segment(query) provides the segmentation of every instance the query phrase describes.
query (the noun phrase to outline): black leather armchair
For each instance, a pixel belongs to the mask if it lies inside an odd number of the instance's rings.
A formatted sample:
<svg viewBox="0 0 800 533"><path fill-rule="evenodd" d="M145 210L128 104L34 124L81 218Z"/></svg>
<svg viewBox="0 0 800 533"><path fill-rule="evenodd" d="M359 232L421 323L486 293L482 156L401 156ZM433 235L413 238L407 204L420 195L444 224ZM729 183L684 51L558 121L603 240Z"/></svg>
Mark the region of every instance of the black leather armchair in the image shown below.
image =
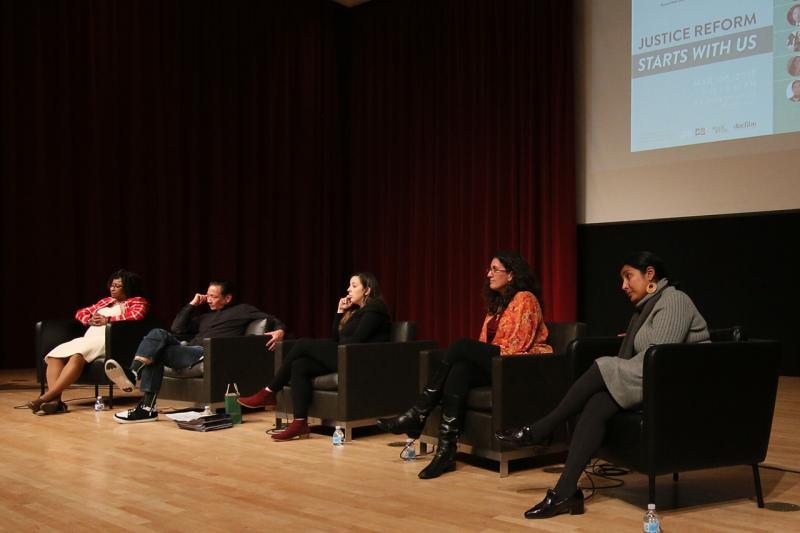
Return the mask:
<svg viewBox="0 0 800 533"><path fill-rule="evenodd" d="M160 322L153 318L148 317L137 321L117 321L105 325L106 356L96 358L93 362L85 366L76 383L95 385L95 396L100 395L99 390L100 385L108 385L108 396L109 406L113 408L113 383L105 376L104 365L106 359L113 358L125 366L129 365L142 338L150 329L160 326ZM44 393L46 385L46 364L43 358L54 348L60 344L84 335L87 328L75 319L56 319L41 321L36 324L37 378L40 384L40 393Z"/></svg>
<svg viewBox="0 0 800 533"><path fill-rule="evenodd" d="M700 344L665 344L651 347L645 354L644 363L643 404L637 409L624 411L614 416L607 424L606 435L598 457L646 474L649 478L649 501L655 503L655 477L671 472L677 482L678 472L746 464L752 466L758 506L764 507L758 465L766 457L777 390L780 352L777 341L745 341L740 328L712 331L712 342ZM580 338L570 346L571 370L575 379L599 356L617 354L621 338Z"/></svg>
<svg viewBox="0 0 800 533"><path fill-rule="evenodd" d="M468 395L463 430L459 438L459 452L468 453L499 462L500 477L507 477L509 461L538 455L535 448L514 448L493 438L496 431L525 423L543 416L555 407L564 395L569 385L569 369L566 355L567 347L572 340L584 336L588 327L583 323L548 323L549 334L548 341L555 353L546 355L518 355L492 358L492 385L473 388ZM435 364L444 356L444 350L427 351L422 353L419 391L424 387ZM438 407L429 418L420 439L424 453L428 445L437 443L440 412ZM561 445L551 446L547 454L565 450L566 428L556 433L556 442L561 441Z"/></svg>
<svg viewBox="0 0 800 533"><path fill-rule="evenodd" d="M342 426L346 440L352 439L352 428L374 425L377 418L402 413L415 400L418 390L420 352L435 347L435 341L416 341L416 324L412 322L396 322L392 324L391 342L339 345L338 350L338 372L317 377L313 381L313 395L308 417L318 420L322 426ZM292 411L291 387L285 387L278 396L276 408L276 422L278 426ZM275 369L279 367L295 341L284 341L279 344L275 354Z"/></svg>
<svg viewBox="0 0 800 533"><path fill-rule="evenodd" d="M242 337L207 338L203 340L204 354L203 361L188 369L175 369L165 367L159 398L190 402L196 405L210 405L218 408L223 405L227 385L236 383L240 391L258 390L268 383L274 374L274 360L273 353L266 349L267 338L263 335L268 325L267 318L251 321Z"/></svg>

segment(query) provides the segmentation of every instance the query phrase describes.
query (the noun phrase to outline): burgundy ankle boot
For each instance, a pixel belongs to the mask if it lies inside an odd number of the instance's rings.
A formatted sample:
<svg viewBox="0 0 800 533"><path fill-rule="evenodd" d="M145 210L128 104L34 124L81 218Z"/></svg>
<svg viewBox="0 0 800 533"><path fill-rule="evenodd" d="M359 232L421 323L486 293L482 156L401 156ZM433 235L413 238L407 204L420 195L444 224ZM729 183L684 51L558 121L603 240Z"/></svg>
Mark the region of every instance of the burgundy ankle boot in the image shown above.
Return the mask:
<svg viewBox="0 0 800 533"><path fill-rule="evenodd" d="M272 439L279 441L286 441L288 440L308 438L310 432L308 424L306 419L294 419L286 429L280 433L271 435Z"/></svg>
<svg viewBox="0 0 800 533"><path fill-rule="evenodd" d="M262 389L251 396L241 397L237 400L240 405L250 408L261 408L276 405L276 393L264 389Z"/></svg>

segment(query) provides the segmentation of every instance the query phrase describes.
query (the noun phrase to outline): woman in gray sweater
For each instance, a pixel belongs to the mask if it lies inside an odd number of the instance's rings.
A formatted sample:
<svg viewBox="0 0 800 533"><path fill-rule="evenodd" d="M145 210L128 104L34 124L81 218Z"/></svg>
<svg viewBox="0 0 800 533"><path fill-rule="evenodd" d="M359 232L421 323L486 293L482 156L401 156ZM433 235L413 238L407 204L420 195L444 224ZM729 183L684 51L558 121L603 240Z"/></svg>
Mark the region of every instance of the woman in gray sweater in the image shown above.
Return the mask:
<svg viewBox="0 0 800 533"><path fill-rule="evenodd" d="M581 412L573 434L565 468L555 488L548 491L544 500L524 513L526 518L549 518L563 513L582 514L584 510L583 493L577 486L581 473L603 441L606 421L619 411L633 407L642 402L643 355L650 346L671 343L696 343L709 341L709 332L705 321L687 295L669 284L663 260L649 252L637 252L626 258L620 271L623 290L635 307L619 353L616 357L600 357L572 386L557 407L545 417L533 424L497 432L496 437L502 441L521 446L530 446L544 441L560 423Z"/></svg>

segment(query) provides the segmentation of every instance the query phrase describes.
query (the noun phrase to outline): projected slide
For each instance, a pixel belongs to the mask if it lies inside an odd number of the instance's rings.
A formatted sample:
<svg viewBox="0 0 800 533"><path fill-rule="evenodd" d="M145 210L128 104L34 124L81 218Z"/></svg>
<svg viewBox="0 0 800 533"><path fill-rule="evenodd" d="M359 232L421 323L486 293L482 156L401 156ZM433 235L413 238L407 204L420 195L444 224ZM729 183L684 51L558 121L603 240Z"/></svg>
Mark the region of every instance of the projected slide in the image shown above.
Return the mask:
<svg viewBox="0 0 800 533"><path fill-rule="evenodd" d="M800 131L800 0L632 0L631 85L631 152L789 132Z"/></svg>

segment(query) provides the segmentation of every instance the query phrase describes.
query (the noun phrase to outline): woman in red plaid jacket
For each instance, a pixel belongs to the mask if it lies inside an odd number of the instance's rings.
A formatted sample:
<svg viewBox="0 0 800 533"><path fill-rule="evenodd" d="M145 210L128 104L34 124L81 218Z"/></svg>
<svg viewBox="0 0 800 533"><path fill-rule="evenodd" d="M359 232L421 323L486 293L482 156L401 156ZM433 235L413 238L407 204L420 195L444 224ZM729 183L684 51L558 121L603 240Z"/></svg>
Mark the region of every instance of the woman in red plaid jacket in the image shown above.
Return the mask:
<svg viewBox="0 0 800 533"><path fill-rule="evenodd" d="M85 335L57 346L45 356L48 391L35 400L28 401L27 405L35 414L49 414L65 412L68 407L61 400L62 392L76 381L81 374L85 365L98 357L105 355L105 325L112 322L127 320L139 320L145 317L149 309L149 302L141 296L142 290L141 278L135 273L121 269L110 275L107 284L111 296L102 299L92 306L80 309L76 313L75 318L88 328Z"/></svg>

